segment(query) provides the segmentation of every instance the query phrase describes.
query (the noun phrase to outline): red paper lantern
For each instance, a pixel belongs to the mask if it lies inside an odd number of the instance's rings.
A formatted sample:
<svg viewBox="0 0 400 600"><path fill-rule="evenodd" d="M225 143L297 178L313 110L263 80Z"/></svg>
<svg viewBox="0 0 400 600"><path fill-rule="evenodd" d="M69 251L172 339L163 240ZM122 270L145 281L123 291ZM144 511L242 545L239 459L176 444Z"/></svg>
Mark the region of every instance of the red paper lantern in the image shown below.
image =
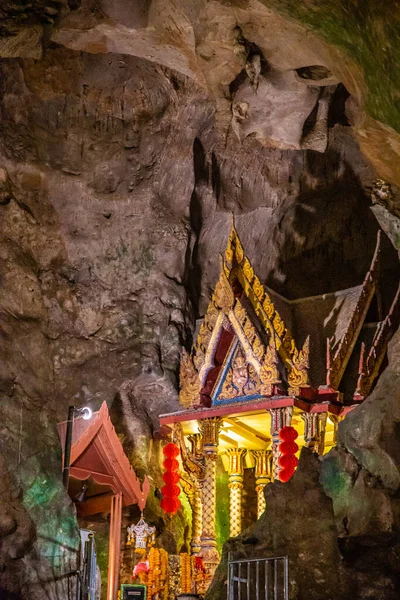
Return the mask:
<svg viewBox="0 0 400 600"><path fill-rule="evenodd" d="M163 452L164 456L168 459L173 459L180 455L180 451L177 445L173 443L169 443L164 447Z"/></svg>
<svg viewBox="0 0 400 600"><path fill-rule="evenodd" d="M291 442L292 441L296 440L298 436L298 434L295 428L288 426L284 426L279 432L279 438L283 441Z"/></svg>
<svg viewBox="0 0 400 600"><path fill-rule="evenodd" d="M285 442L281 442L279 446L279 450L281 454L294 454L299 450L298 446L295 442L291 441L283 441Z"/></svg>
<svg viewBox="0 0 400 600"><path fill-rule="evenodd" d="M289 480L292 476L294 474L294 470L292 469L285 469L287 468L283 469L279 472L278 477L280 481L285 483L289 481Z"/></svg>
<svg viewBox="0 0 400 600"><path fill-rule="evenodd" d="M178 485L172 484L167 484L162 487L161 492L162 493L164 497L176 497L180 495L180 489Z"/></svg>
<svg viewBox="0 0 400 600"><path fill-rule="evenodd" d="M164 463L165 472L163 475L163 479L165 483L161 490L164 497L161 502L161 508L167 513L176 513L179 509L181 505L179 498L180 492L180 488L177 484L180 478L177 472L179 468L179 462L175 458L179 456L180 451L177 445L169 442L164 448L163 451L165 458Z"/></svg>
<svg viewBox="0 0 400 600"><path fill-rule="evenodd" d="M177 471L179 467L179 462L175 459L168 458L164 461L163 465L166 471Z"/></svg>
<svg viewBox="0 0 400 600"><path fill-rule="evenodd" d="M297 466L298 462L298 460L296 456L289 454L284 454L279 457L278 462L279 466L283 469L293 469Z"/></svg>
<svg viewBox="0 0 400 600"><path fill-rule="evenodd" d="M162 477L164 482L169 485L176 484L179 482L180 478L179 474L175 471L166 471L163 475Z"/></svg>
<svg viewBox="0 0 400 600"><path fill-rule="evenodd" d="M181 503L178 497L164 497L162 501L161 502L161 508L165 511L163 512L175 514L179 509L181 505Z"/></svg>
<svg viewBox="0 0 400 600"><path fill-rule="evenodd" d="M279 437L282 441L279 445L279 449L280 455L278 461L279 466L283 468L278 472L278 479L281 481L286 483L292 476L298 463L298 459L295 455L299 448L294 440L299 436L295 428L286 426L279 431Z"/></svg>

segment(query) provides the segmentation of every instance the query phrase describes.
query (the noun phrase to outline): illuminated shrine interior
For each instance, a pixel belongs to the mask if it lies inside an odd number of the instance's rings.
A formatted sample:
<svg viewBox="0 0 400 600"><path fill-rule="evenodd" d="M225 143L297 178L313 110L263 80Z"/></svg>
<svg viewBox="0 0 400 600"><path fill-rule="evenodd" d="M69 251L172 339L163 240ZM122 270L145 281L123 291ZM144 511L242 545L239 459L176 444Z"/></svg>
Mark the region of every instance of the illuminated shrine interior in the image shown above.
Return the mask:
<svg viewBox="0 0 400 600"><path fill-rule="evenodd" d="M0 600L397 600L400 596L400 126L400 6L398 2L322 0L6 0L0 8Z"/></svg>

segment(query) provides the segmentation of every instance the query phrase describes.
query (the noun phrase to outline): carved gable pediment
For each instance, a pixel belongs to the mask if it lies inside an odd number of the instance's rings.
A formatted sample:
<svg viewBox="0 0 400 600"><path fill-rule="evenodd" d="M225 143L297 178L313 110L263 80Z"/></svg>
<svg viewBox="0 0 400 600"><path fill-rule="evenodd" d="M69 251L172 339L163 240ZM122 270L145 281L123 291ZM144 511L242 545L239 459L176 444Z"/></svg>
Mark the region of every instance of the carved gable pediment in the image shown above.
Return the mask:
<svg viewBox="0 0 400 600"><path fill-rule="evenodd" d="M246 353L238 338L236 336L227 355L225 362L215 386L212 398L212 404L217 405L235 402L240 402L273 395L276 387L281 383L278 365L278 357L274 345L267 346L260 364L257 369L247 358Z"/></svg>
<svg viewBox="0 0 400 600"><path fill-rule="evenodd" d="M298 393L300 388L308 385L308 343L299 351L290 332L255 273L244 251L234 226L229 237L225 256L221 263L220 276L190 355L182 355L180 401L185 407L199 404L210 405L211 402L236 401L240 398L245 398L269 395L273 394L273 386L281 382L277 366L281 361L290 394ZM242 354L245 358L248 380L247 386L239 388L235 382ZM228 390L229 382L224 380L233 377L229 393ZM247 311L242 300L250 304ZM225 378L221 384L222 372ZM223 396L221 385L225 386ZM219 354L223 353L223 361Z"/></svg>

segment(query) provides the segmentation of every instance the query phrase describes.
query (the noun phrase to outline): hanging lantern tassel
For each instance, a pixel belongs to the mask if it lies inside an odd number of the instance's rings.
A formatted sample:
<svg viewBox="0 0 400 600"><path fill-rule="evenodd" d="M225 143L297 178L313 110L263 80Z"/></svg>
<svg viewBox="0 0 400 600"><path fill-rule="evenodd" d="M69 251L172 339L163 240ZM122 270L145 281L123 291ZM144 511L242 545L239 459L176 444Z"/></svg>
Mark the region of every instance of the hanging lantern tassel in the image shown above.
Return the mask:
<svg viewBox="0 0 400 600"><path fill-rule="evenodd" d="M281 469L278 475L279 480L284 483L288 482L294 473L298 463L298 459L295 455L299 448L295 441L299 435L294 427L285 426L280 430L279 435L281 441L279 448L280 455L278 461L278 463Z"/></svg>
<svg viewBox="0 0 400 600"><path fill-rule="evenodd" d="M165 469L163 476L164 485L161 490L163 497L161 503L161 507L166 514L176 514L181 506L181 501L179 500L180 488L177 484L178 484L180 477L178 472L179 466L178 458L180 451L177 445L169 442L164 448L163 451L165 458L163 465Z"/></svg>

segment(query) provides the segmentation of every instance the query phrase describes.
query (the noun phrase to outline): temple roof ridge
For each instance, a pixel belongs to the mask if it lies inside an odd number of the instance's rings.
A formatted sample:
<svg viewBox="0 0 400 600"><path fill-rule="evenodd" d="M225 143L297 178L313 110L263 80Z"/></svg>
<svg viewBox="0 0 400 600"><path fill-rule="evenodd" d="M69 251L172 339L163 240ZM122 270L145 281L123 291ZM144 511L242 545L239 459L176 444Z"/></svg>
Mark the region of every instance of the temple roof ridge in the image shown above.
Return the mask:
<svg viewBox="0 0 400 600"><path fill-rule="evenodd" d="M330 292L326 292L321 294L317 294L309 296L304 296L300 298L292 299L287 299L272 290L271 291L290 304L298 304L302 302L307 301L323 299L328 299L334 297L347 296L351 293L362 289L364 284L365 283L361 283L361 284L347 288L342 289L337 291Z"/></svg>

